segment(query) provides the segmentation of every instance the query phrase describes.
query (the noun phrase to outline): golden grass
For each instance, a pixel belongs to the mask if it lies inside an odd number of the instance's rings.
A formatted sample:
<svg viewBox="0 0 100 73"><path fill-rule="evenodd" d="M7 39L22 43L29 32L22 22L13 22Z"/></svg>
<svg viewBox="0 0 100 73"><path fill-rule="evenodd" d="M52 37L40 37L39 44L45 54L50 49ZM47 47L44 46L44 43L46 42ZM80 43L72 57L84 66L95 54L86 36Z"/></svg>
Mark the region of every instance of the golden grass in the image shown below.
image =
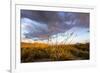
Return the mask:
<svg viewBox="0 0 100 73"><path fill-rule="evenodd" d="M83 44L78 44L68 45L64 44L56 45L50 45L43 43L21 43L21 62L25 62L23 63L28 62L36 62L51 61L60 61L75 60L84 60L89 59L89 43Z"/></svg>

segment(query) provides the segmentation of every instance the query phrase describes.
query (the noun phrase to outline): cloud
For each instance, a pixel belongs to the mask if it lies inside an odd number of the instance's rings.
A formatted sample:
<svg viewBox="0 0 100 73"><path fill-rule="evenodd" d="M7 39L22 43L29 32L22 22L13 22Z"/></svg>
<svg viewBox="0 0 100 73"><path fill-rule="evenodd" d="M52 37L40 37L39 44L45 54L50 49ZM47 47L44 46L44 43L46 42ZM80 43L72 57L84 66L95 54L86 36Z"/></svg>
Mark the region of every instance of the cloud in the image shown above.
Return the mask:
<svg viewBox="0 0 100 73"><path fill-rule="evenodd" d="M44 40L48 38L48 36L50 36L55 35L59 33L63 33L73 28L73 27L88 28L89 28L89 13L85 13L73 12L64 12L58 11L60 12L52 11L44 11L28 10L21 10L21 32L22 38L37 39Z"/></svg>
<svg viewBox="0 0 100 73"><path fill-rule="evenodd" d="M26 38L32 38L40 36L38 35L43 35L48 33L48 28L46 24L42 24L27 18L21 18L21 30L22 36L24 36Z"/></svg>

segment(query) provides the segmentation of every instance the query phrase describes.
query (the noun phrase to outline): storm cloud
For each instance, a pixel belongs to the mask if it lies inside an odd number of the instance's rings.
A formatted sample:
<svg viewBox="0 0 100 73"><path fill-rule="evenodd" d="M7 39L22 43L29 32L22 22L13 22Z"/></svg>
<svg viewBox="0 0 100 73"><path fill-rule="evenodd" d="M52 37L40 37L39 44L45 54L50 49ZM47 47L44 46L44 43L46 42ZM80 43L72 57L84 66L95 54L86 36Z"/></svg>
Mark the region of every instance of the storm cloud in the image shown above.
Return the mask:
<svg viewBox="0 0 100 73"><path fill-rule="evenodd" d="M21 32L22 38L24 38L35 39L33 38L47 39L49 35L50 36L60 33L63 33L73 28L73 27L88 28L89 28L89 13L85 13L73 12L69 12L53 11L44 11L28 10L21 10Z"/></svg>

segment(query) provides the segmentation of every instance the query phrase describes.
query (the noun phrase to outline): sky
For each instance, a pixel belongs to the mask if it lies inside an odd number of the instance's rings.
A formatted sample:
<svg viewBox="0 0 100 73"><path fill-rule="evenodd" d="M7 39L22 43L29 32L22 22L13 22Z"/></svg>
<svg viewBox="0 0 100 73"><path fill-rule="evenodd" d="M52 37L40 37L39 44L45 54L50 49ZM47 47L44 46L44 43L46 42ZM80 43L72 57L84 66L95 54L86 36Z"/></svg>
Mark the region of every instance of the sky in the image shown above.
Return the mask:
<svg viewBox="0 0 100 73"><path fill-rule="evenodd" d="M21 41L24 42L30 42L37 41L48 42L48 38L50 42L57 43L82 43L89 42L89 33L90 35L89 26L89 13L84 13L74 12L54 11L44 11L28 10L21 10L21 17L20 15L21 19L20 21L21 23Z"/></svg>

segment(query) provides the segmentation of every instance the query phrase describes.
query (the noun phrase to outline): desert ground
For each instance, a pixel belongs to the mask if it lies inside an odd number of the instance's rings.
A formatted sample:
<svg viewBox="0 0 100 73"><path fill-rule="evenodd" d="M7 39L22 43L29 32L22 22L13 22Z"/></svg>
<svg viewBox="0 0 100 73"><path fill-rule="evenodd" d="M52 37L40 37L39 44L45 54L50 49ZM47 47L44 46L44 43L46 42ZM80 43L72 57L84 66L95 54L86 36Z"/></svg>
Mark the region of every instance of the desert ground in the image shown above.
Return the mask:
<svg viewBox="0 0 100 73"><path fill-rule="evenodd" d="M39 62L54 61L65 61L72 60L70 61L75 60L88 60L89 58L89 43L86 43L82 44L84 43L70 44L57 44L53 45L45 43L35 43L37 42L33 43L29 43L21 42L21 61L22 63L33 62Z"/></svg>

